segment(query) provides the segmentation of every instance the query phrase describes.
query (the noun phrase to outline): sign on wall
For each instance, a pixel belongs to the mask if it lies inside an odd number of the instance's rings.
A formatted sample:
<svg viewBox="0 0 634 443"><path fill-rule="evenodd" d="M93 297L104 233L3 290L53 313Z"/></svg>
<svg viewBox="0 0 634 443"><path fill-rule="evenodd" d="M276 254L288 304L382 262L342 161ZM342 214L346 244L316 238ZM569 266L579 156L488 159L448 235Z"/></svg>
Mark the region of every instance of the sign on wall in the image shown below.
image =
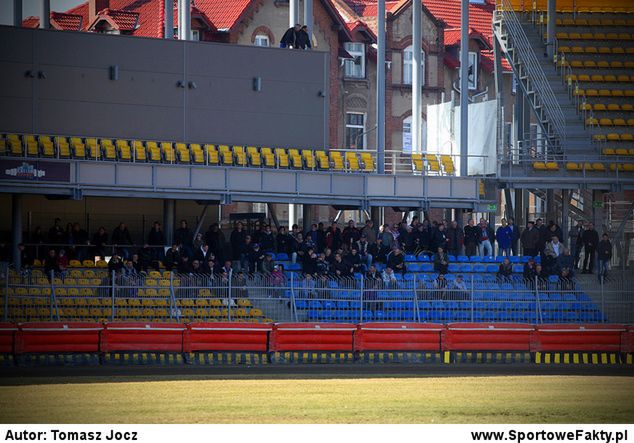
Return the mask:
<svg viewBox="0 0 634 443"><path fill-rule="evenodd" d="M70 164L45 161L3 160L0 160L0 178L7 180L41 181L70 182Z"/></svg>

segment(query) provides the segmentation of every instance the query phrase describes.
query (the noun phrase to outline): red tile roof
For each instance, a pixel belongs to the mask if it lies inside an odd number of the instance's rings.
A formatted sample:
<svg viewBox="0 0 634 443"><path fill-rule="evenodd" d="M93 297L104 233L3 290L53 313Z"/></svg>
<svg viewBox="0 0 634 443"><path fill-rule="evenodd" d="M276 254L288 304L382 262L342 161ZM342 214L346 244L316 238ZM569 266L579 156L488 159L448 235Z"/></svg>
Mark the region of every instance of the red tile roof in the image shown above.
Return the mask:
<svg viewBox="0 0 634 443"><path fill-rule="evenodd" d="M211 22L219 29L228 29L232 28L238 19L250 4L252 0L196 0L195 4L198 9L204 12Z"/></svg>
<svg viewBox="0 0 634 443"><path fill-rule="evenodd" d="M451 28L449 29L445 29L444 34L444 40L445 46L451 46L458 45L461 40L461 28ZM483 34L472 28L469 34L469 39L479 38L484 44L488 48L489 46L487 38Z"/></svg>
<svg viewBox="0 0 634 443"><path fill-rule="evenodd" d="M138 27L140 13L131 11L110 9L108 8L99 12L93 23L89 24L89 28L93 26L95 22L105 19L112 23L118 31L130 32L134 30Z"/></svg>
<svg viewBox="0 0 634 443"><path fill-rule="evenodd" d="M52 28L71 31L80 31L82 24L82 15L68 14L54 11L50 13L50 23ZM39 17L35 16L26 17L22 22L22 27L31 28L38 28L40 24Z"/></svg>
<svg viewBox="0 0 634 443"><path fill-rule="evenodd" d="M138 13L138 18L137 27L129 32L136 36L154 37L163 38L163 1L155 0L148 0L144 1L136 0L109 0L109 9L118 11ZM70 10L66 13L81 15L83 19L82 26L82 30L86 30L91 24L89 22L88 3L85 2ZM129 17L125 18L121 14L118 17L123 25L129 25Z"/></svg>

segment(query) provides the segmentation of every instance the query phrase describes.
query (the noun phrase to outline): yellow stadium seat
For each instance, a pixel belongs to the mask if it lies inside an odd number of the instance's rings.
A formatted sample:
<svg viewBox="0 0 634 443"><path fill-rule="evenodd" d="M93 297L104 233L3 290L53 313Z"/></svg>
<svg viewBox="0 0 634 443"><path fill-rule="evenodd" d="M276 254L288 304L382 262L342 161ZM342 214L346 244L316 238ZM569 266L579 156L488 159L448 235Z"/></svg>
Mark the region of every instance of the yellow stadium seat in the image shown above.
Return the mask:
<svg viewBox="0 0 634 443"><path fill-rule="evenodd" d="M240 166L247 166L248 164L247 156L245 150L243 146L236 146L238 145L232 147L234 157L235 159L235 165Z"/></svg>
<svg viewBox="0 0 634 443"><path fill-rule="evenodd" d="M578 77L578 81L581 82L587 82L591 81L591 77L589 75L585 74L580 74Z"/></svg>
<svg viewBox="0 0 634 443"><path fill-rule="evenodd" d="M611 148L603 148L602 151L603 154L606 155L615 155L616 153L615 149Z"/></svg>
<svg viewBox="0 0 634 443"><path fill-rule="evenodd" d="M39 136L39 143L41 150L43 156L51 158L55 156L55 146L50 136Z"/></svg>
<svg viewBox="0 0 634 443"><path fill-rule="evenodd" d="M57 146L60 159L61 158L70 158L71 154L70 145L66 137L56 137L55 139Z"/></svg>
<svg viewBox="0 0 634 443"><path fill-rule="evenodd" d="M86 144L87 152L86 154L87 158L97 160L101 158L101 149L99 141L95 138L86 138L85 140Z"/></svg>
<svg viewBox="0 0 634 443"><path fill-rule="evenodd" d="M117 153L116 148L112 141L108 139L101 139L100 142L102 150L102 154L104 159L113 161L117 159Z"/></svg>
<svg viewBox="0 0 634 443"><path fill-rule="evenodd" d="M146 145L147 147L147 151L148 157L151 162L161 162L162 154L161 156L161 151L157 143L157 142L152 141L148 141Z"/></svg>
<svg viewBox="0 0 634 443"><path fill-rule="evenodd" d="M204 147L207 157L207 163L210 165L218 165L220 160L218 151L214 145L209 144L205 144Z"/></svg>
<svg viewBox="0 0 634 443"><path fill-rule="evenodd" d="M204 164L205 162L205 158L203 148L199 145L201 144L190 144L189 146L191 154L191 159L194 164Z"/></svg>
<svg viewBox="0 0 634 443"><path fill-rule="evenodd" d="M361 161L363 165L363 168L364 172L371 172L375 170L374 160L370 152L362 152L361 155Z"/></svg>
<svg viewBox="0 0 634 443"><path fill-rule="evenodd" d="M604 79L603 75L594 74L596 75L590 75L590 81L595 82L603 82L604 80Z"/></svg>
<svg viewBox="0 0 634 443"><path fill-rule="evenodd" d="M147 155L145 146L143 141L135 140L132 143L132 147L134 154L134 160L138 162L146 162L147 160Z"/></svg>
<svg viewBox="0 0 634 443"><path fill-rule="evenodd" d="M38 144L35 138L35 136L31 135L28 135L24 136L24 141L26 148L26 152L27 156L32 157L36 157L39 155L39 151Z"/></svg>
<svg viewBox="0 0 634 443"><path fill-rule="evenodd" d="M588 111L592 110L592 105L588 103L581 103L579 106L579 110L582 111Z"/></svg>
<svg viewBox="0 0 634 443"><path fill-rule="evenodd" d="M546 170L546 164L543 162L533 162L533 168L536 170Z"/></svg>
<svg viewBox="0 0 634 443"><path fill-rule="evenodd" d="M613 124L613 123L612 119L606 118L602 118L597 122L602 126L612 126ZM594 120L596 120L595 118Z"/></svg>
<svg viewBox="0 0 634 443"><path fill-rule="evenodd" d="M573 162L569 162L567 163L566 164L566 169L572 171L578 171L582 170L582 166L578 163Z"/></svg>
<svg viewBox="0 0 634 443"><path fill-rule="evenodd" d="M73 157L81 159L86 158L86 146L81 138L75 137L70 137L70 146L72 149L72 153Z"/></svg>
<svg viewBox="0 0 634 443"><path fill-rule="evenodd" d="M619 139L619 134L614 133L610 133L605 136L608 141L618 141Z"/></svg>
<svg viewBox="0 0 634 443"><path fill-rule="evenodd" d="M615 149L615 154L620 156L624 156L629 154L629 150L624 148L619 148Z"/></svg>
<svg viewBox="0 0 634 443"><path fill-rule="evenodd" d="M179 163L188 164L191 162L191 157L190 152L186 145L181 143L177 143L176 146L176 157Z"/></svg>
<svg viewBox="0 0 634 443"><path fill-rule="evenodd" d="M345 159L348 167L351 171L355 171L355 172L360 170L360 163L356 153L355 152L347 151L345 154Z"/></svg>
<svg viewBox="0 0 634 443"><path fill-rule="evenodd" d="M132 149L128 141L121 139L116 139L115 144L119 157L120 161L132 161Z"/></svg>
<svg viewBox="0 0 634 443"><path fill-rule="evenodd" d="M634 135L631 133L624 133L620 135L620 140L623 141L634 141Z"/></svg>
<svg viewBox="0 0 634 443"><path fill-rule="evenodd" d="M620 111L621 109L620 105L615 103L611 103L607 105L607 108L605 108L605 105L601 105L603 106L603 110L612 111Z"/></svg>
<svg viewBox="0 0 634 443"><path fill-rule="evenodd" d="M331 151L329 152L330 160L332 165L332 169L340 171L344 169L345 165L343 156L342 156L341 152L335 151Z"/></svg>
<svg viewBox="0 0 634 443"><path fill-rule="evenodd" d="M625 120L621 118L616 118L612 120L614 126L625 126L627 125Z"/></svg>
<svg viewBox="0 0 634 443"><path fill-rule="evenodd" d="M175 163L176 161L176 157L173 146L171 142L161 142L160 144L162 155L163 153L163 158L166 163Z"/></svg>

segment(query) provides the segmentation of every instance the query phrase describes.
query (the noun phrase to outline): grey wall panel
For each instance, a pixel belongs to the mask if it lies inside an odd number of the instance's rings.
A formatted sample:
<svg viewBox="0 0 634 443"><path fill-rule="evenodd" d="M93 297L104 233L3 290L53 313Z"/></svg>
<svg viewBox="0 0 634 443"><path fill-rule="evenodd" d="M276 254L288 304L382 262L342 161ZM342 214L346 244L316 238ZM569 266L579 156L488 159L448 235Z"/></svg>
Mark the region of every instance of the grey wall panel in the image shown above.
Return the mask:
<svg viewBox="0 0 634 443"><path fill-rule="evenodd" d="M360 196L364 194L364 185L363 187L364 177L361 175L333 175L332 185L333 187L332 192L336 195L358 195Z"/></svg>
<svg viewBox="0 0 634 443"><path fill-rule="evenodd" d="M221 190L225 189L225 169L203 168L192 168L191 180L193 189L208 189Z"/></svg>
<svg viewBox="0 0 634 443"><path fill-rule="evenodd" d="M185 188L189 187L189 177L190 179L189 168L183 167L157 166L155 173L156 187L173 188Z"/></svg>
<svg viewBox="0 0 634 443"><path fill-rule="evenodd" d="M434 177L434 179L427 180L427 194L429 198L433 198L437 197L444 198L451 198L451 183L452 179L448 178Z"/></svg>
<svg viewBox="0 0 634 443"><path fill-rule="evenodd" d="M469 179L470 180L452 179L452 195L463 198L477 198L479 190L477 185L478 181Z"/></svg>
<svg viewBox="0 0 634 443"><path fill-rule="evenodd" d="M390 176L370 175L368 178L367 190L368 196L393 196L395 192L394 176Z"/></svg>
<svg viewBox="0 0 634 443"><path fill-rule="evenodd" d="M0 97L1 104L0 109L0 132L23 132L28 133L33 132L33 107L31 98L9 97Z"/></svg>
<svg viewBox="0 0 634 443"><path fill-rule="evenodd" d="M114 187L115 181L115 165L110 163L95 163L83 162L78 164L79 166L78 181L83 184L110 184Z"/></svg>
<svg viewBox="0 0 634 443"><path fill-rule="evenodd" d="M244 191L261 188L261 184L262 176L261 178L262 171L243 169L228 169L228 187L238 191Z"/></svg>
<svg viewBox="0 0 634 443"><path fill-rule="evenodd" d="M181 73L183 68L184 49L182 42L157 39L133 37L88 33L76 33L52 31L33 31L36 36L36 50L39 61L43 64L99 68L117 64L122 71L132 71Z"/></svg>
<svg viewBox="0 0 634 443"><path fill-rule="evenodd" d="M292 173L284 172L268 171L264 170L262 180L262 191L276 193L286 193L295 192L296 182L295 184L296 174Z"/></svg>
<svg viewBox="0 0 634 443"><path fill-rule="evenodd" d="M124 186L150 186L152 183L152 165L145 165L137 164L133 165L119 164L116 171L117 185Z"/></svg>
<svg viewBox="0 0 634 443"><path fill-rule="evenodd" d="M406 176L399 176L396 180L395 195L403 197L413 197L422 198L424 195L424 181L423 177L417 176L408 177ZM447 193L450 191L447 187Z"/></svg>
<svg viewBox="0 0 634 443"><path fill-rule="evenodd" d="M299 183L298 186L298 192L302 194L316 194L327 195L331 193L331 184L329 175L321 174L300 174L298 178Z"/></svg>
<svg viewBox="0 0 634 443"><path fill-rule="evenodd" d="M87 102L71 102L43 100L39 100L38 115L38 132L65 135L98 135L106 137L133 138L156 140L180 140L182 133L183 122L178 108L147 107L130 105L98 104Z"/></svg>
<svg viewBox="0 0 634 443"><path fill-rule="evenodd" d="M34 33L28 29L16 28L5 26L0 26L0 61L5 62L27 63L32 64L33 59Z"/></svg>
<svg viewBox="0 0 634 443"><path fill-rule="evenodd" d="M53 134L235 144L310 147L322 147L328 133L326 99L318 96L320 91L328 91L327 54L322 52L306 52L202 42L187 42L133 37L0 27L0 102L4 104L11 96L27 97L33 89L33 114L21 105L20 118L2 118L0 129L7 132L44 132ZM23 73L30 69L44 72L45 78L26 79ZM258 92L253 91L253 77L262 77L262 89ZM110 66L118 66L118 80L110 79Z"/></svg>

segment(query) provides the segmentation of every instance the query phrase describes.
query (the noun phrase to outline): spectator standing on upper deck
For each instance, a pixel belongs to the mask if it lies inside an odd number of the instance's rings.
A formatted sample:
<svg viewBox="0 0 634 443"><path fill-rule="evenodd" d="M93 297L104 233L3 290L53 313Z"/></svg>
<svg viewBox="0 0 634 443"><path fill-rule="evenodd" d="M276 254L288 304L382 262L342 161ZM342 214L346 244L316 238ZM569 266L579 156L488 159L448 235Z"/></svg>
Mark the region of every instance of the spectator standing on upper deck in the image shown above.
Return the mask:
<svg viewBox="0 0 634 443"><path fill-rule="evenodd" d="M128 246L133 244L133 242L129 231L125 223L121 222L118 227L114 229L111 240L113 245L118 246ZM129 248L125 247L117 248L117 254L121 255L125 259L129 258L130 252Z"/></svg>
<svg viewBox="0 0 634 443"><path fill-rule="evenodd" d="M180 226L175 232L174 237L174 241L179 244L180 244L183 250L183 255L186 255L190 257L193 255L193 236L191 230L189 229L187 221L183 219L180 222Z"/></svg>
<svg viewBox="0 0 634 443"><path fill-rule="evenodd" d="M338 226L337 222L333 221L332 225L328 230L326 236L326 247L334 251L338 250L341 246L343 241L341 231Z"/></svg>
<svg viewBox="0 0 634 443"><path fill-rule="evenodd" d="M583 220L578 220L577 225L569 231L569 243L574 262L573 268L577 270L581 249L582 251L583 245L582 238L584 230L583 224Z"/></svg>
<svg viewBox="0 0 634 443"><path fill-rule="evenodd" d="M520 232L518 226L516 226L514 222L514 218L510 217L509 219L508 217L508 225L511 230L512 233L511 238L511 251L513 256L519 255L518 254L518 244L520 236Z"/></svg>
<svg viewBox="0 0 634 443"><path fill-rule="evenodd" d="M247 234L243 226L242 222L237 222L230 236L230 240L232 255L233 260L240 260L240 256L242 252L242 246L245 240Z"/></svg>
<svg viewBox="0 0 634 443"><path fill-rule="evenodd" d="M482 217L478 226L479 235L480 255L483 256L490 256L494 255L493 246L493 242L495 241L495 237L493 229L489 226L488 222Z"/></svg>
<svg viewBox="0 0 634 443"><path fill-rule="evenodd" d="M595 256L596 249L599 242L599 237L598 232L594 228L594 223L589 223L587 229L583 232L582 237L582 242L583 242L585 258L584 257L583 269L582 273L588 273L592 274L594 266Z"/></svg>
<svg viewBox="0 0 634 443"><path fill-rule="evenodd" d="M165 239L164 234L161 228L161 224L157 221L155 221L148 235L148 239L147 244L152 246L152 257L158 260L162 260L164 255L163 248L165 244Z"/></svg>
<svg viewBox="0 0 634 443"><path fill-rule="evenodd" d="M99 256L102 260L105 256L105 246L108 242L108 236L107 232L102 225L98 230L93 236L92 241L93 246L94 244L94 256Z"/></svg>
<svg viewBox="0 0 634 443"><path fill-rule="evenodd" d="M536 256L538 252L538 247L540 239L540 234L539 230L535 227L535 223L532 221L527 222L527 228L523 231L521 237L521 241L523 249L523 254L532 257Z"/></svg>
<svg viewBox="0 0 634 443"><path fill-rule="evenodd" d="M342 237L344 248L349 251L351 247L356 241L358 241L360 237L360 231L356 228L354 220L349 220L348 225L342 232Z"/></svg>
<svg viewBox="0 0 634 443"><path fill-rule="evenodd" d="M377 230L374 225L374 222L370 219L366 220L365 225L361 230L361 234L366 236L367 241L370 245L376 242L377 234Z"/></svg>
<svg viewBox="0 0 634 443"><path fill-rule="evenodd" d="M609 240L608 235L604 233L602 236L602 240L598 243L597 249L598 269L598 278L600 283L607 276L607 272L612 255L612 246Z"/></svg>
<svg viewBox="0 0 634 443"><path fill-rule="evenodd" d="M437 252L434 257L434 271L444 275L448 272L449 258L447 254L442 247L438 247Z"/></svg>
<svg viewBox="0 0 634 443"><path fill-rule="evenodd" d="M296 39L296 44L299 49L306 50L310 50L312 47L310 39L310 36L308 32L308 25L303 25L297 34Z"/></svg>
<svg viewBox="0 0 634 443"><path fill-rule="evenodd" d="M462 229L458 227L458 223L454 219L451 224L447 231L448 248L449 254L456 256L461 255L463 247L464 241L464 234Z"/></svg>
<svg viewBox="0 0 634 443"><path fill-rule="evenodd" d="M271 230L271 226L267 224L264 228L260 235L259 243L263 252L275 252L276 248L275 241L275 236Z"/></svg>
<svg viewBox="0 0 634 443"><path fill-rule="evenodd" d="M60 226L61 220L60 218L55 218L53 226L49 230L48 239L50 243L57 244L61 244L64 242L65 234L64 229Z"/></svg>
<svg viewBox="0 0 634 443"><path fill-rule="evenodd" d="M301 49L299 46L299 35L302 28L301 24L297 23L292 27L287 30L280 41L280 48L297 49Z"/></svg>
<svg viewBox="0 0 634 443"><path fill-rule="evenodd" d="M479 242L480 234L478 229L475 225L475 221L472 219L470 219L464 229L465 254L470 257L477 255L477 251Z"/></svg>
<svg viewBox="0 0 634 443"><path fill-rule="evenodd" d="M497 228L496 234L496 238L498 245L498 254L500 255L511 256L512 234L513 236L512 228L508 224L506 219L502 218L501 222L501 226Z"/></svg>

